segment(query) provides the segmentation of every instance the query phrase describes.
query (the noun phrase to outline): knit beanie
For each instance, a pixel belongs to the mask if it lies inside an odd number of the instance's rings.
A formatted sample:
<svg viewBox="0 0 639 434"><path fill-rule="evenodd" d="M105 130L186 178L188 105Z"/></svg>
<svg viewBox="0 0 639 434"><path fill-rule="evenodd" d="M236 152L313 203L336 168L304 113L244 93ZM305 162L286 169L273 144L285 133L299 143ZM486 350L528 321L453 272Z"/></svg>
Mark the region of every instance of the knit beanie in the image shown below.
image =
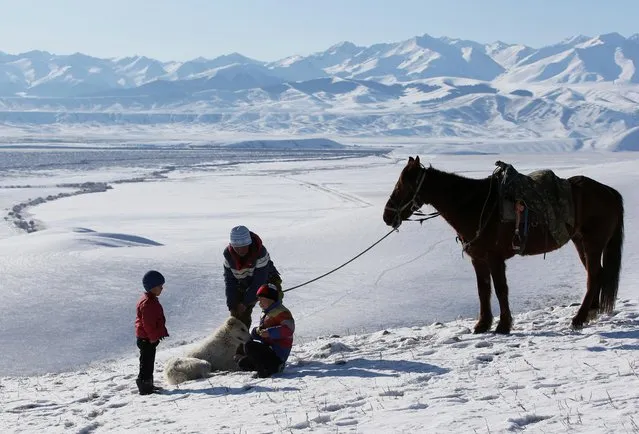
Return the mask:
<svg viewBox="0 0 639 434"><path fill-rule="evenodd" d="M154 270L149 270L144 276L142 281L144 289L148 292L152 289L165 283L165 279L163 275L159 272Z"/></svg>
<svg viewBox="0 0 639 434"><path fill-rule="evenodd" d="M268 283L270 284L265 284L261 286L260 287L257 292L257 297L262 297L276 301L278 301L279 297L277 288L275 285Z"/></svg>
<svg viewBox="0 0 639 434"><path fill-rule="evenodd" d="M250 245L252 241L250 232L247 227L243 226L237 226L231 229L230 236L230 243L232 247L242 247Z"/></svg>

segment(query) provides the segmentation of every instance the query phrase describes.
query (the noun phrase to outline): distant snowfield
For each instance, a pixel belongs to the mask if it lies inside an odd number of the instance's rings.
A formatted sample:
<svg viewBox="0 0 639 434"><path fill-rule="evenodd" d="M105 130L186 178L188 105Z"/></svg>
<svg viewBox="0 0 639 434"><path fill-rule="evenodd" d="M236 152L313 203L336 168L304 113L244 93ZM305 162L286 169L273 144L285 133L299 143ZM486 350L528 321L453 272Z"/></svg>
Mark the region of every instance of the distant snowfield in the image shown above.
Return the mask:
<svg viewBox="0 0 639 434"><path fill-rule="evenodd" d="M0 394L8 404L0 417L12 431L149 428L169 433L170 427L198 431L217 426L216 432L304 430L349 431L401 430L415 432L425 426L465 433L467 426L490 433L541 425L554 433L589 420L596 426L633 431L634 415L637 386L636 331L639 296L638 249L632 234L638 230L636 177L637 153L552 152L529 145L527 153L477 155L432 153L433 144L403 144L391 152L317 160L239 156L232 164L172 163L158 155L122 168L117 162L73 169L63 167L4 171L0 183L0 206L4 211L18 202L61 190L57 185L73 180L109 182L113 189L55 200L26 209L42 230L26 235L5 223L0 231L0 376L71 372L30 377L0 377ZM133 323L141 276L149 268L159 269L168 280L162 300L171 337L161 343L156 364L159 378L163 361L216 328L227 315L224 297L221 254L232 226L243 223L262 236L288 288L324 274L369 246L391 230L381 221L382 209L408 156L417 155L437 168L475 177L489 176L497 159L511 162L521 173L549 167L562 177L584 174L614 187L625 196L626 234L618 316L606 316L579 333L569 331L570 318L585 293L585 273L571 244L545 257L514 258L507 263L512 309L516 316L512 337L469 336L478 308L474 274L449 225L437 218L422 225L407 223L368 253L332 275L287 293L284 301L295 315L297 328L290 373L279 379L253 383L242 373L187 384L167 397L138 398L130 393L136 369ZM161 398L163 411L176 405L184 415L137 421L142 405ZM263 405L267 393L272 399L248 426L234 414L237 406ZM571 410L578 406L608 406L616 417L595 413L597 418ZM217 408L214 421L193 416L204 408ZM607 383L613 389L612 404L606 402ZM409 327L385 336L380 330ZM503 148L487 146L482 152L495 153ZM147 181L117 183L138 176ZM587 383L573 386L577 377Z"/></svg>
<svg viewBox="0 0 639 434"><path fill-rule="evenodd" d="M300 136L290 132L255 133L242 133L239 137L237 132L221 130L215 125L195 124L113 125L61 124L24 126L2 125L3 136L0 140L0 149L27 149L46 147L105 149L121 148L138 149L145 147L153 149L197 149L222 146L231 148L253 143L270 143L267 147L295 148L294 144L306 141L314 146L325 148L322 144L337 143L352 146L389 148L407 147L425 152L438 153L551 153L593 149L581 149L579 139L562 137L498 137L483 134L479 131L472 137L452 137L392 136L377 134L345 136L333 131ZM626 136L622 134L606 139L604 149L612 149ZM634 147L629 143L622 151L635 151Z"/></svg>

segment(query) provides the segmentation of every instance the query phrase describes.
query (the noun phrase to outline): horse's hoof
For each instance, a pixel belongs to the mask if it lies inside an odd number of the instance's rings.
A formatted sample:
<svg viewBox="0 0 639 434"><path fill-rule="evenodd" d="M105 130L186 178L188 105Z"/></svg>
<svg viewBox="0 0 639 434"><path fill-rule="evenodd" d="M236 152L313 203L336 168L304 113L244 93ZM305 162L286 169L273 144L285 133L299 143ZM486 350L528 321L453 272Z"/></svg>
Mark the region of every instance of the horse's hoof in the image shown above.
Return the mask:
<svg viewBox="0 0 639 434"><path fill-rule="evenodd" d="M579 330L583 329L584 325L584 321L580 320L576 319L578 318L573 318L573 319L571 323L571 328L574 330Z"/></svg>
<svg viewBox="0 0 639 434"><path fill-rule="evenodd" d="M495 331L496 334L502 334L506 335L510 334L511 329L510 325L506 326L507 325L502 325L502 323L499 323Z"/></svg>
<svg viewBox="0 0 639 434"><path fill-rule="evenodd" d="M487 324L479 324L479 323L475 326L474 330L474 334L480 334L488 332L490 329L492 324L491 323Z"/></svg>

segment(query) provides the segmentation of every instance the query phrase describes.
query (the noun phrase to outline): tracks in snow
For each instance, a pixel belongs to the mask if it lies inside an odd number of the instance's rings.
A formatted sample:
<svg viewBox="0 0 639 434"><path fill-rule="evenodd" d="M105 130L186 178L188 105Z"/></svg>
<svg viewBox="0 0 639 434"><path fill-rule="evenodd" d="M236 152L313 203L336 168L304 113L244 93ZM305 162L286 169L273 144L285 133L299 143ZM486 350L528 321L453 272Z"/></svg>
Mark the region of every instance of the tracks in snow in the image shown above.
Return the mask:
<svg viewBox="0 0 639 434"><path fill-rule="evenodd" d="M373 206L372 203L352 194L333 188L329 187L325 184L320 184L308 181L301 180L290 176L282 176L286 179L299 184L309 189L319 191L335 197L344 202L354 204L361 208Z"/></svg>

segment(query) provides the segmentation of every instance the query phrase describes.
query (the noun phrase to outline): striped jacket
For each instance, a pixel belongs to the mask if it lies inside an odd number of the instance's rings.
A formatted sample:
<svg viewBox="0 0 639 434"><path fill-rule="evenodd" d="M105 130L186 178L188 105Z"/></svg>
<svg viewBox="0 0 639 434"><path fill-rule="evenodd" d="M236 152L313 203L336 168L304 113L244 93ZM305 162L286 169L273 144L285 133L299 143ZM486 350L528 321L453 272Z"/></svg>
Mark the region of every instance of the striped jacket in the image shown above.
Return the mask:
<svg viewBox="0 0 639 434"><path fill-rule="evenodd" d="M261 285L266 284L271 276L279 274L273 263L267 250L263 245L259 236L251 232L252 243L247 254L243 257L239 256L230 245L224 250L224 276L227 307L234 310L240 302L246 305L255 304L257 291Z"/></svg>
<svg viewBox="0 0 639 434"><path fill-rule="evenodd" d="M259 327L254 328L251 333L253 338L271 347L277 356L285 363L290 354L293 342L293 337L295 329L295 321L290 311L279 302L275 302L265 310L262 314ZM267 330L269 334L269 338L263 338L259 335L259 331Z"/></svg>

